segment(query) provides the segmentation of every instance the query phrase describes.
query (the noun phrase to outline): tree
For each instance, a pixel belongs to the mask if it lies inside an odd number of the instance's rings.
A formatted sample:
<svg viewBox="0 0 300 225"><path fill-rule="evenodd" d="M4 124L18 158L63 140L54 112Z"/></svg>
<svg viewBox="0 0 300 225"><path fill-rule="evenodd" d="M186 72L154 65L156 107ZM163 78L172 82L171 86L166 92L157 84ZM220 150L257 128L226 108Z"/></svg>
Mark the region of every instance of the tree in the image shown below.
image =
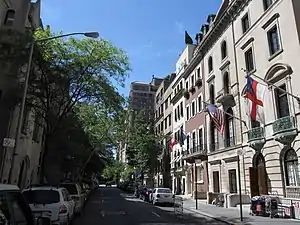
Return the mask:
<svg viewBox="0 0 300 225"><path fill-rule="evenodd" d="M104 109L111 116L115 115L122 106L123 98L118 92L114 84L123 86L126 78L130 69L127 56L125 52L113 46L110 42L103 39L92 39L88 38L82 39L73 39L75 38L64 39L60 38L45 42L38 42L35 49L33 61L35 66L31 69L30 85L28 99L28 103L34 110L36 115L43 120L39 123L44 127L45 141L45 150L43 163L49 152L49 142L55 141L56 138L63 129L62 122L73 109L79 104L97 105L97 107ZM48 27L44 30L37 30L35 34L36 39L52 37L56 35ZM45 164L43 164L42 173L44 175Z"/></svg>
<svg viewBox="0 0 300 225"><path fill-rule="evenodd" d="M124 173L126 166L125 164L118 162L114 162L113 164L109 165L108 166L104 168L103 173L102 175L105 180L111 180L117 182L121 177L123 178L128 177Z"/></svg>
<svg viewBox="0 0 300 225"><path fill-rule="evenodd" d="M129 129L128 142L129 149L127 151L128 155L129 165L133 166L139 171L143 173L141 174L147 173L151 177L153 176L157 168L157 156L161 153L162 147L161 143L163 136L156 135L154 131L154 127L152 122L145 122L144 112L142 110L131 122Z"/></svg>

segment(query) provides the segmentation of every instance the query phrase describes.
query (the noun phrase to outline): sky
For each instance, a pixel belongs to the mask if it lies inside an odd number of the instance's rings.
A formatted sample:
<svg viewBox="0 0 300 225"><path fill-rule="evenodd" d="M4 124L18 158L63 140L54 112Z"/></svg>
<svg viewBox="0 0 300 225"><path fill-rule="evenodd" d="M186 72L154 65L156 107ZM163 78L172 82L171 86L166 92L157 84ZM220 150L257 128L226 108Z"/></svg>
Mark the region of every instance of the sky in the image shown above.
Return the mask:
<svg viewBox="0 0 300 225"><path fill-rule="evenodd" d="M200 31L202 24L206 22L207 14L215 14L218 10L221 4L222 0L190 0L188 1L178 0L74 0L42 0L42 19L44 25L50 25L54 32L62 31L64 33L75 32L98 31L101 37L110 41L116 46L127 52L132 70L129 77L126 81L125 88L120 88L119 91L126 96L128 95L130 83L134 81L150 82L153 75L157 77L164 77L175 71L175 66L180 54L185 46L184 32L187 31L194 40L196 33Z"/></svg>

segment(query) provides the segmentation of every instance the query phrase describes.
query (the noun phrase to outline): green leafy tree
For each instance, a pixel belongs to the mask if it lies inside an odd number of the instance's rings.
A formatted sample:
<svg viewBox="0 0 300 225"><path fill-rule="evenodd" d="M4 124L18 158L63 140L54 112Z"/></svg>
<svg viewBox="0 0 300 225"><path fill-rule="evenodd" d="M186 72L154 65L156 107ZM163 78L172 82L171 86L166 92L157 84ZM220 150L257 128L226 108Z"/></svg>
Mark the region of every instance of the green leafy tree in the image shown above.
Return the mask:
<svg viewBox="0 0 300 225"><path fill-rule="evenodd" d="M28 102L34 109L37 116L41 118L40 125L44 128L45 140L45 150L43 162L49 153L50 142L54 142L65 127L62 126L64 120L68 114L73 113L74 107L79 104L96 105L100 108L105 109L108 115L113 116L123 107L123 97L118 93L117 89L113 84L123 86L126 78L130 69L126 53L109 42L103 39L89 39L91 38L77 39L72 38L66 39L59 38L45 42L37 42L34 54L33 62L34 66L31 69L30 85L29 89ZM44 30L37 30L35 34L36 39L52 37L56 35L48 27ZM94 130L89 132L89 136L94 143L99 131ZM48 163L44 163L42 169L42 175L44 175L45 167ZM56 148L51 150L55 152ZM92 129L99 129L94 127Z"/></svg>
<svg viewBox="0 0 300 225"><path fill-rule="evenodd" d="M128 145L129 147L128 152L128 156L129 164L134 167L139 171L143 173L147 173L149 176L153 176L157 168L157 157L161 152L162 148L161 143L163 136L156 135L154 131L154 127L152 122L145 122L144 112L142 111L133 119L129 129L128 140Z"/></svg>

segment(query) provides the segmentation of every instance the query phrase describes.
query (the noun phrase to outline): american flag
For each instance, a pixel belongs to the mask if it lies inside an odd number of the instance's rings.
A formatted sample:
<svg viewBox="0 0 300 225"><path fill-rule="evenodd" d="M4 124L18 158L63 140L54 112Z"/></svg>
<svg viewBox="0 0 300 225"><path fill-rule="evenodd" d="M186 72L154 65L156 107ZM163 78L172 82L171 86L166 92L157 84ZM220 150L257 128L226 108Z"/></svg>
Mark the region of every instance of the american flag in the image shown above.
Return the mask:
<svg viewBox="0 0 300 225"><path fill-rule="evenodd" d="M224 130L225 125L224 116L224 112L216 107L216 106L209 104L205 107L207 107L208 112L210 116L214 122L218 131L222 134Z"/></svg>

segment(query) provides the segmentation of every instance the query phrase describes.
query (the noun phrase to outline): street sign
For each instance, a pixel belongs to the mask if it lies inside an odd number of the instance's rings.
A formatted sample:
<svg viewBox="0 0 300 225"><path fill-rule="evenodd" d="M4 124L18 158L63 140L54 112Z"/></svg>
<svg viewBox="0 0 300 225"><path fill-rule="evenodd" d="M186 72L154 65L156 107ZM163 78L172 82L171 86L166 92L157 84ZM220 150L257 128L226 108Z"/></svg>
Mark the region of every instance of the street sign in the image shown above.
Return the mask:
<svg viewBox="0 0 300 225"><path fill-rule="evenodd" d="M3 141L3 147L9 147L13 148L15 145L15 139L9 138L4 138Z"/></svg>

